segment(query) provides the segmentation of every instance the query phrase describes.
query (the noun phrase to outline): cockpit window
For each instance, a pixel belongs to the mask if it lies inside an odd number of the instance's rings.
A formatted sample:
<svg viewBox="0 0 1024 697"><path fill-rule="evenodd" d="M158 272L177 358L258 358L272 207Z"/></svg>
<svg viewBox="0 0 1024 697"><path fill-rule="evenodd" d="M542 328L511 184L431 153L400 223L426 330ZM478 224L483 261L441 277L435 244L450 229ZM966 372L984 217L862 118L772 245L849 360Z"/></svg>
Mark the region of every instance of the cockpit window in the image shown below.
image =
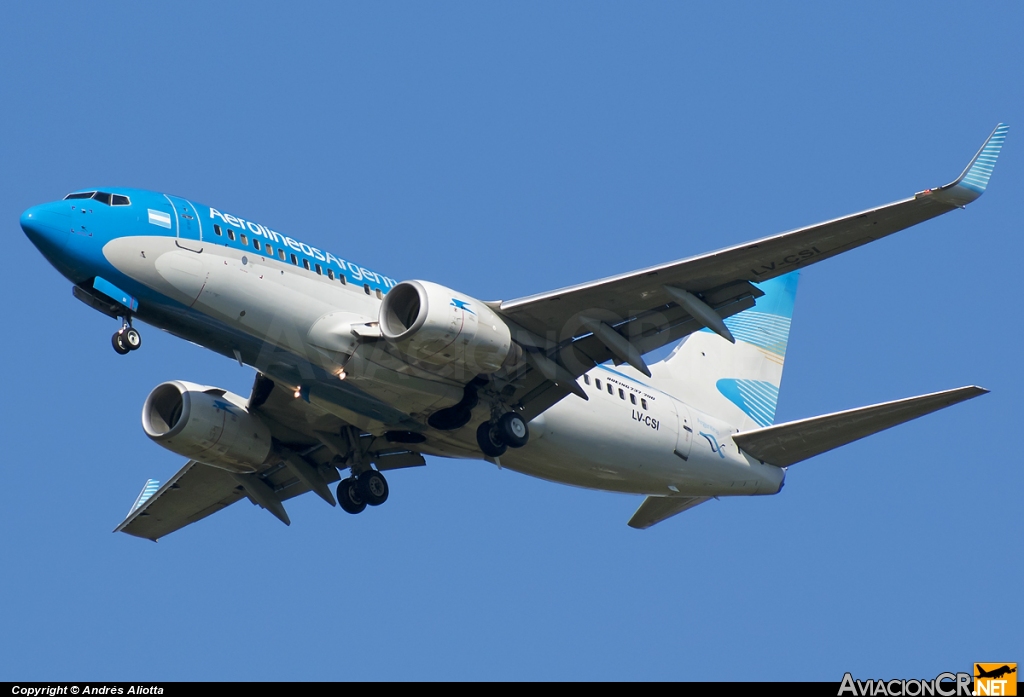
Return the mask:
<svg viewBox="0 0 1024 697"><path fill-rule="evenodd" d="M111 205L111 199L112 195L109 193L100 192L96 192L92 197L93 199L98 201L107 205Z"/></svg>
<svg viewBox="0 0 1024 697"><path fill-rule="evenodd" d="M130 205L130 201L129 197L122 195L118 195L114 194L112 197L112 206L126 206Z"/></svg>
<svg viewBox="0 0 1024 697"><path fill-rule="evenodd" d="M95 192L91 191L89 192L71 193L64 197L64 200L81 199L85 199L92 198Z"/></svg>

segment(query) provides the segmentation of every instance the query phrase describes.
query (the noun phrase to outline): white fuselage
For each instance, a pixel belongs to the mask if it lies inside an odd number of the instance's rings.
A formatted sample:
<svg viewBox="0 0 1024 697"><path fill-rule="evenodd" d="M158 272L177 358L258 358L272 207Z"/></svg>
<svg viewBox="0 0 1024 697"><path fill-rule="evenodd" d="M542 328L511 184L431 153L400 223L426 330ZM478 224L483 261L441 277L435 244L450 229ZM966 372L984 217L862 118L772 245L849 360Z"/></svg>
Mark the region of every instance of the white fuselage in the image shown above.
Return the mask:
<svg viewBox="0 0 1024 697"><path fill-rule="evenodd" d="M371 336L381 302L378 296L352 284L344 285L317 273L248 251L207 243L200 252L181 247L173 237L128 236L111 240L102 248L105 258L122 273L238 335L246 335L301 357L332 375L345 371L345 379L367 394L423 421L430 413L458 402L462 395L461 383L403 363L383 351L368 351L359 340L359 331ZM544 479L591 488L652 495L706 496L772 494L780 490L785 474L783 469L759 463L740 451L731 438L737 427L699 411L657 387L659 383L626 366L616 368L597 366L579 380L590 401L569 395L530 423L530 441L523 449L510 449L499 460L501 466ZM454 431L430 431L422 451L450 457L481 458L471 426ZM383 433L385 425L369 416L318 397L315 388L307 395L312 403L371 433ZM239 345L246 362L266 371L274 357L264 350L254 355ZM195 335L176 330L197 343L209 343L197 324ZM473 424L486 418L486 406L476 407Z"/></svg>

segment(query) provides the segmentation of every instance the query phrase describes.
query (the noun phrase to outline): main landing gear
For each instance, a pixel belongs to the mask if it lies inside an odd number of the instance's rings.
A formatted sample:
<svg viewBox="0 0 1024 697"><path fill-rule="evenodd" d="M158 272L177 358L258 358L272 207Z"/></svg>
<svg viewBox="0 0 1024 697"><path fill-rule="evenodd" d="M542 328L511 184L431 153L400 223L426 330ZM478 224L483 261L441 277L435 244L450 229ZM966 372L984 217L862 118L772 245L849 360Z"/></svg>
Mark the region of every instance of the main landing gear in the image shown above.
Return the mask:
<svg viewBox="0 0 1024 697"><path fill-rule="evenodd" d="M141 347L142 340L139 332L132 327L130 316L124 319L122 327L112 337L112 344L115 351L120 355L124 355Z"/></svg>
<svg viewBox="0 0 1024 697"><path fill-rule="evenodd" d="M387 500L389 492L387 481L381 473L375 470L370 469L364 471L356 477L350 477L342 480L337 486L337 499L342 509L351 514L361 513L367 506L379 506Z"/></svg>
<svg viewBox="0 0 1024 697"><path fill-rule="evenodd" d="M504 454L508 447L517 448L523 447L529 441L529 431L525 420L519 415L513 412L507 412L496 420L484 422L477 429L477 441L482 452L489 457L496 458Z"/></svg>

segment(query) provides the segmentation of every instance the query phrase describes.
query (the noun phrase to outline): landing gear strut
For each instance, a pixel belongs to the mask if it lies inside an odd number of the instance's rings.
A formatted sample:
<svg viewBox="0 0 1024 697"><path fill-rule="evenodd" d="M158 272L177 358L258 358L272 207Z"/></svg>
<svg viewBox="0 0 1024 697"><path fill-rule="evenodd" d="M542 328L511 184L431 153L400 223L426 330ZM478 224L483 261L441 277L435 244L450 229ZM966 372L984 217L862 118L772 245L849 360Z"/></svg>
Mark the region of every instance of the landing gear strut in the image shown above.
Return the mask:
<svg viewBox="0 0 1024 697"><path fill-rule="evenodd" d="M525 420L518 414L514 412L507 412L495 421L483 422L477 429L477 441L482 452L489 457L496 458L504 454L508 447L517 448L523 447L529 441L529 431Z"/></svg>
<svg viewBox="0 0 1024 697"><path fill-rule="evenodd" d="M112 337L112 344L115 351L120 355L124 355L141 347L142 340L140 333L131 326L131 317L126 317L123 321L122 327Z"/></svg>

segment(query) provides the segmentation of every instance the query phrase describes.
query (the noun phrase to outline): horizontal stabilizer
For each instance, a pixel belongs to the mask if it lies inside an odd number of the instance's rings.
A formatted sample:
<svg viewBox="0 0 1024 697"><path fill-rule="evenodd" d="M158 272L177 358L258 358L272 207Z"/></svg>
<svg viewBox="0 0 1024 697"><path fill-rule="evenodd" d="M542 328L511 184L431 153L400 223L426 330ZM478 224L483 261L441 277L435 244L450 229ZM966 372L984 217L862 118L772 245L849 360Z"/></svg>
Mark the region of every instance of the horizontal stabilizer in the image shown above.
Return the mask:
<svg viewBox="0 0 1024 697"><path fill-rule="evenodd" d="M646 529L671 517L707 501L711 497L668 497L648 496L628 522L629 526L638 529Z"/></svg>
<svg viewBox="0 0 1024 697"><path fill-rule="evenodd" d="M989 391L975 385L954 389L771 426L735 434L732 439L746 453L764 463L782 467L791 465L873 434L958 403L984 394Z"/></svg>

